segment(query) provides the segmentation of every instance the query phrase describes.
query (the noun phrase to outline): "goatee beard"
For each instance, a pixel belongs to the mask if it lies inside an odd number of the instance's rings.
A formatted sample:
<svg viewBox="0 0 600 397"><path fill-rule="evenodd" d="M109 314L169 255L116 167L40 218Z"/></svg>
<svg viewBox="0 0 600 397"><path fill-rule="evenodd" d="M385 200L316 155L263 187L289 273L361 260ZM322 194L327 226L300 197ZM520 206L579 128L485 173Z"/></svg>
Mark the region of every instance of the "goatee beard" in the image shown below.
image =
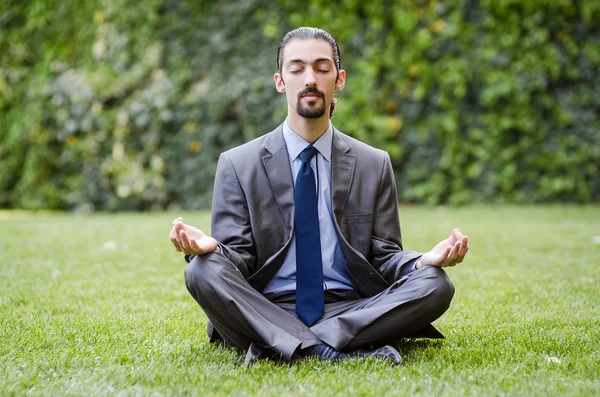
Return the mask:
<svg viewBox="0 0 600 397"><path fill-rule="evenodd" d="M320 118L324 115L326 110L326 106L324 98L324 94L315 88L307 88L298 94L297 108L297 113L302 117L312 119ZM308 94L315 94L319 95L322 101L321 105L317 107L315 100L310 100L306 106L302 104L302 97Z"/></svg>

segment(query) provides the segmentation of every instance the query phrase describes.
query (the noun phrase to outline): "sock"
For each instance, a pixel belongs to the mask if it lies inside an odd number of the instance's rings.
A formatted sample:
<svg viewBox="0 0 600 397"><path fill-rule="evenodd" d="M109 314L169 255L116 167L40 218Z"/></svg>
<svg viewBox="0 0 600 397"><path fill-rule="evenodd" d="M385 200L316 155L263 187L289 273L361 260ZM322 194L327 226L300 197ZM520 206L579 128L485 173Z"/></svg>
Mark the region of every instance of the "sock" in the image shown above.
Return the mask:
<svg viewBox="0 0 600 397"><path fill-rule="evenodd" d="M319 344L300 350L300 355L304 357L315 356L327 360L336 360L343 359L349 356L348 354L340 352L336 350L332 347L328 345L324 344Z"/></svg>

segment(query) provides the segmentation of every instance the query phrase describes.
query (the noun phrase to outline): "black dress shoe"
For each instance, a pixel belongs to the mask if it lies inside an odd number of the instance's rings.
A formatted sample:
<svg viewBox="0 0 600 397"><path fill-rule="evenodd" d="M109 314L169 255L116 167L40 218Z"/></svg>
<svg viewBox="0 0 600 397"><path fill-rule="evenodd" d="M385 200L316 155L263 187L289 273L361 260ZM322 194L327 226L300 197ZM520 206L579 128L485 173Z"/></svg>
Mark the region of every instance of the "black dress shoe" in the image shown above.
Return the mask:
<svg viewBox="0 0 600 397"><path fill-rule="evenodd" d="M387 360L391 360L395 365L401 364L402 358L400 354L396 349L389 345L386 345L373 350L359 350L354 353L349 353L352 358L367 358L371 357L376 358Z"/></svg>
<svg viewBox="0 0 600 397"><path fill-rule="evenodd" d="M258 343L251 343L248 349L243 365L243 367L247 367L257 361L264 359L278 358L281 356L277 352L270 348L266 346L262 345Z"/></svg>
<svg viewBox="0 0 600 397"><path fill-rule="evenodd" d="M319 345L315 345L301 351L302 357L310 357L312 356L317 357L322 360L335 361L345 359L359 359L372 357L381 359L390 360L396 365L400 364L402 360L400 353L392 347L388 345L372 350L359 350L352 352L346 353L335 350L333 347L323 344Z"/></svg>

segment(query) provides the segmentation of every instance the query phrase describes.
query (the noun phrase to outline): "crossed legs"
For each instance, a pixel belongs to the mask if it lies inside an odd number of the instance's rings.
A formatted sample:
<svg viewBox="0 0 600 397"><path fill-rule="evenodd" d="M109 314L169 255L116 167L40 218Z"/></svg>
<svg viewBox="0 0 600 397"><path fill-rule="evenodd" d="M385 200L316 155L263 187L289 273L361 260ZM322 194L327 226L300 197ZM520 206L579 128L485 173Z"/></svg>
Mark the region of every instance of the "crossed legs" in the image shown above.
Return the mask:
<svg viewBox="0 0 600 397"><path fill-rule="evenodd" d="M419 332L444 313L448 308L454 293L454 287L445 272L437 267L425 267L397 281L388 288L373 297L329 303L325 305L325 314L309 328L296 316L294 303L274 303L250 286L233 263L221 253L215 252L196 257L189 263L185 271L185 279L188 290L204 311L213 325L225 342L235 347L245 350L254 342L263 344L282 354L284 359L290 360L297 348L307 348L324 342L338 350L348 351L381 345L407 337L420 336Z"/></svg>

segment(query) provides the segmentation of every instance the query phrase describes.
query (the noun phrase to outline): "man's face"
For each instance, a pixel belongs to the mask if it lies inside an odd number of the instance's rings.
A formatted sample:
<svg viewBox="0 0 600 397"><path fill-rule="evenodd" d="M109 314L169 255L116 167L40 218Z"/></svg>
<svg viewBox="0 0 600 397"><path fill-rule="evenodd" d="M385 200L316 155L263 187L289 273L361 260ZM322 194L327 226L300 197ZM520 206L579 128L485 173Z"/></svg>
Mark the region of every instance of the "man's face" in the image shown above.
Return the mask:
<svg viewBox="0 0 600 397"><path fill-rule="evenodd" d="M285 92L289 109L293 109L303 118L319 118L324 116L329 117L330 104L333 100L335 90L340 90L344 87L345 73L342 69L338 75L333 56L333 49L327 41L319 39L302 40L293 38L284 48L282 56L282 74L276 73L274 78L278 92Z"/></svg>

